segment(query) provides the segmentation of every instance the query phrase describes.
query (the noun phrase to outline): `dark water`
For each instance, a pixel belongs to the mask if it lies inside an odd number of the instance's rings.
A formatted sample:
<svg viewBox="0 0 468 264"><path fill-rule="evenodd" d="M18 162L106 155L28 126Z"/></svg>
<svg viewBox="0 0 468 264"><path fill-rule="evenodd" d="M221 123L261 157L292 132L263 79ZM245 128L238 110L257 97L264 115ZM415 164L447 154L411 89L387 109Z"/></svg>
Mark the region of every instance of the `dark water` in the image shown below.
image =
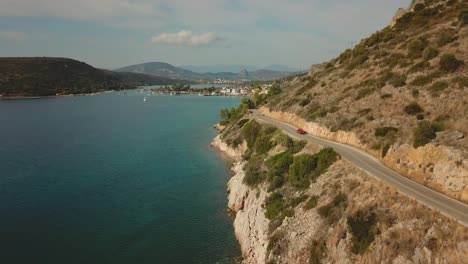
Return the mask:
<svg viewBox="0 0 468 264"><path fill-rule="evenodd" d="M86 97L74 97L33 100L0 101L0 263L230 263L241 254L233 233L232 222L226 211L226 183L229 177L228 164L208 145L216 134L211 127L218 119L219 108L237 106L239 98L183 96L152 96L144 103L142 94L130 92L126 95L115 93Z"/></svg>

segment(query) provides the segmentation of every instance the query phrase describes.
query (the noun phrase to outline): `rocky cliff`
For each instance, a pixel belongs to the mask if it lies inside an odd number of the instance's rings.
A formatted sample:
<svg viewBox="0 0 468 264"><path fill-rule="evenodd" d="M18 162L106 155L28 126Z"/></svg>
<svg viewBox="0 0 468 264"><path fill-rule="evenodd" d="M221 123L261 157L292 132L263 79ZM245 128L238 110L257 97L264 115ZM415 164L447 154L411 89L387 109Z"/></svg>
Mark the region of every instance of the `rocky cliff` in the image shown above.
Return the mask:
<svg viewBox="0 0 468 264"><path fill-rule="evenodd" d="M463 263L468 256L468 229L421 205L399 194L394 190L385 186L345 160L338 159L313 180L301 187L296 187L291 179L296 161L305 156L324 152L320 146L311 144L297 146L297 141L284 140L286 136L273 128L259 125L246 119L228 125L214 141L212 145L230 156L234 160L232 169L234 174L228 184L228 207L236 213L234 224L235 233L241 246L245 263L406 263ZM285 153L295 153L284 178L285 182L280 185L274 184L271 176L279 173L277 166L272 165L272 161ZM255 166L264 177L258 182L251 181L253 160ZM258 131L254 139L249 136L249 131ZM275 197L282 197L274 201Z"/></svg>

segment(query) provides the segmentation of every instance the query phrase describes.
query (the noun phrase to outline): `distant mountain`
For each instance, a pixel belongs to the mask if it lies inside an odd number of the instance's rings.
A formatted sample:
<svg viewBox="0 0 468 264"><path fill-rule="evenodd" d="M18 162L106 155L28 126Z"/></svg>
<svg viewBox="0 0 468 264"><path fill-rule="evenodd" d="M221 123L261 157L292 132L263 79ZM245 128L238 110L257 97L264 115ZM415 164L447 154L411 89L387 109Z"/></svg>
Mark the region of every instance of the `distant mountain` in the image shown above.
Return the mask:
<svg viewBox="0 0 468 264"><path fill-rule="evenodd" d="M285 72L298 72L302 70L282 65L272 65L262 68L250 65L233 65L215 64L217 65L212 65L198 66L190 65L178 66L181 68L192 71L198 73L206 73L210 72L213 73L224 72L239 73L244 69L248 71L267 70Z"/></svg>
<svg viewBox="0 0 468 264"><path fill-rule="evenodd" d="M148 63L138 64L125 67L115 70L118 72L129 72L145 74L160 76L168 78L176 79L195 80L197 81L206 79L205 75L197 73L191 71L176 67L167 63L159 62L150 62Z"/></svg>
<svg viewBox="0 0 468 264"><path fill-rule="evenodd" d="M283 78L292 75L297 74L297 72L265 70L259 70L249 71L245 68L240 70L238 73L234 72L212 72L200 73L174 66L167 63L159 62L151 62L147 63L139 64L118 69L115 71L122 72L128 72L148 74L166 77L176 79L181 79L193 81L212 81L218 79L231 80L264 81L268 81Z"/></svg>
<svg viewBox="0 0 468 264"><path fill-rule="evenodd" d="M169 78L146 74L137 73L129 72L119 72L107 71L109 72L131 85L139 86L148 85L170 85L178 83L186 83L188 84L195 83L190 81L184 80L173 79Z"/></svg>
<svg viewBox="0 0 468 264"><path fill-rule="evenodd" d="M215 64L217 65L212 65L198 66L190 65L178 66L181 68L192 71L198 73L210 73L208 72L215 73L226 72L235 73L239 73L244 69L251 71L258 70L258 67L253 66L249 65L231 65Z"/></svg>
<svg viewBox="0 0 468 264"><path fill-rule="evenodd" d="M92 93L113 90L130 89L140 85L149 84L172 84L178 82L177 80L133 73L118 73L106 70L97 69L83 62L65 58L53 58L43 57L25 58L12 58L0 58L0 95L7 96L51 96L55 95Z"/></svg>
<svg viewBox="0 0 468 264"><path fill-rule="evenodd" d="M270 65L270 66L262 68L264 70L276 71L285 72L298 72L302 71L301 69L288 67L289 66L277 65ZM307 71L308 69L304 70Z"/></svg>

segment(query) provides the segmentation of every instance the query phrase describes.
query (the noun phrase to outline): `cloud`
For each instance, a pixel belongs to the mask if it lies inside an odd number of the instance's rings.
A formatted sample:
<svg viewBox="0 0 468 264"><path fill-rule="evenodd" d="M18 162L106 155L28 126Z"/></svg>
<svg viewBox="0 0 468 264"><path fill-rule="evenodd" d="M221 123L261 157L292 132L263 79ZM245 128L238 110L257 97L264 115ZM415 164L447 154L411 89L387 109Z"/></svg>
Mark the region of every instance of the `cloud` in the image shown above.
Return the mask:
<svg viewBox="0 0 468 264"><path fill-rule="evenodd" d="M201 46L208 45L220 40L216 33L211 32L205 33L198 35L193 34L192 31L184 30L177 33L164 33L153 37L151 41L157 44L164 44L175 45L184 46L182 45L189 46Z"/></svg>
<svg viewBox="0 0 468 264"><path fill-rule="evenodd" d="M16 31L0 31L0 39L14 40L15 41L25 40L29 38L29 36L27 33Z"/></svg>

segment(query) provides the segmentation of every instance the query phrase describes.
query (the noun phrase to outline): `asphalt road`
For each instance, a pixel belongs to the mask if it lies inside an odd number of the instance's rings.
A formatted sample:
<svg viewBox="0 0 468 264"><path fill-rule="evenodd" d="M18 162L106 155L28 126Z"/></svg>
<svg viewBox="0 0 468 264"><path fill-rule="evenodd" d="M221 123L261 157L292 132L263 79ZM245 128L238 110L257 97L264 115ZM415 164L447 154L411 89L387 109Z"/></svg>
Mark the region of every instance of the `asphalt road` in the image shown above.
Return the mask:
<svg viewBox="0 0 468 264"><path fill-rule="evenodd" d="M344 158L373 176L390 186L396 187L399 192L422 203L430 208L439 212L446 216L455 220L466 227L468 227L468 205L428 188L405 177L395 172L384 165L377 159L364 151L348 145L339 143L310 135L301 135L296 132L296 128L286 123L264 116L256 110L252 110L253 117L262 123L273 125L296 138L306 140L327 147L331 147Z"/></svg>

